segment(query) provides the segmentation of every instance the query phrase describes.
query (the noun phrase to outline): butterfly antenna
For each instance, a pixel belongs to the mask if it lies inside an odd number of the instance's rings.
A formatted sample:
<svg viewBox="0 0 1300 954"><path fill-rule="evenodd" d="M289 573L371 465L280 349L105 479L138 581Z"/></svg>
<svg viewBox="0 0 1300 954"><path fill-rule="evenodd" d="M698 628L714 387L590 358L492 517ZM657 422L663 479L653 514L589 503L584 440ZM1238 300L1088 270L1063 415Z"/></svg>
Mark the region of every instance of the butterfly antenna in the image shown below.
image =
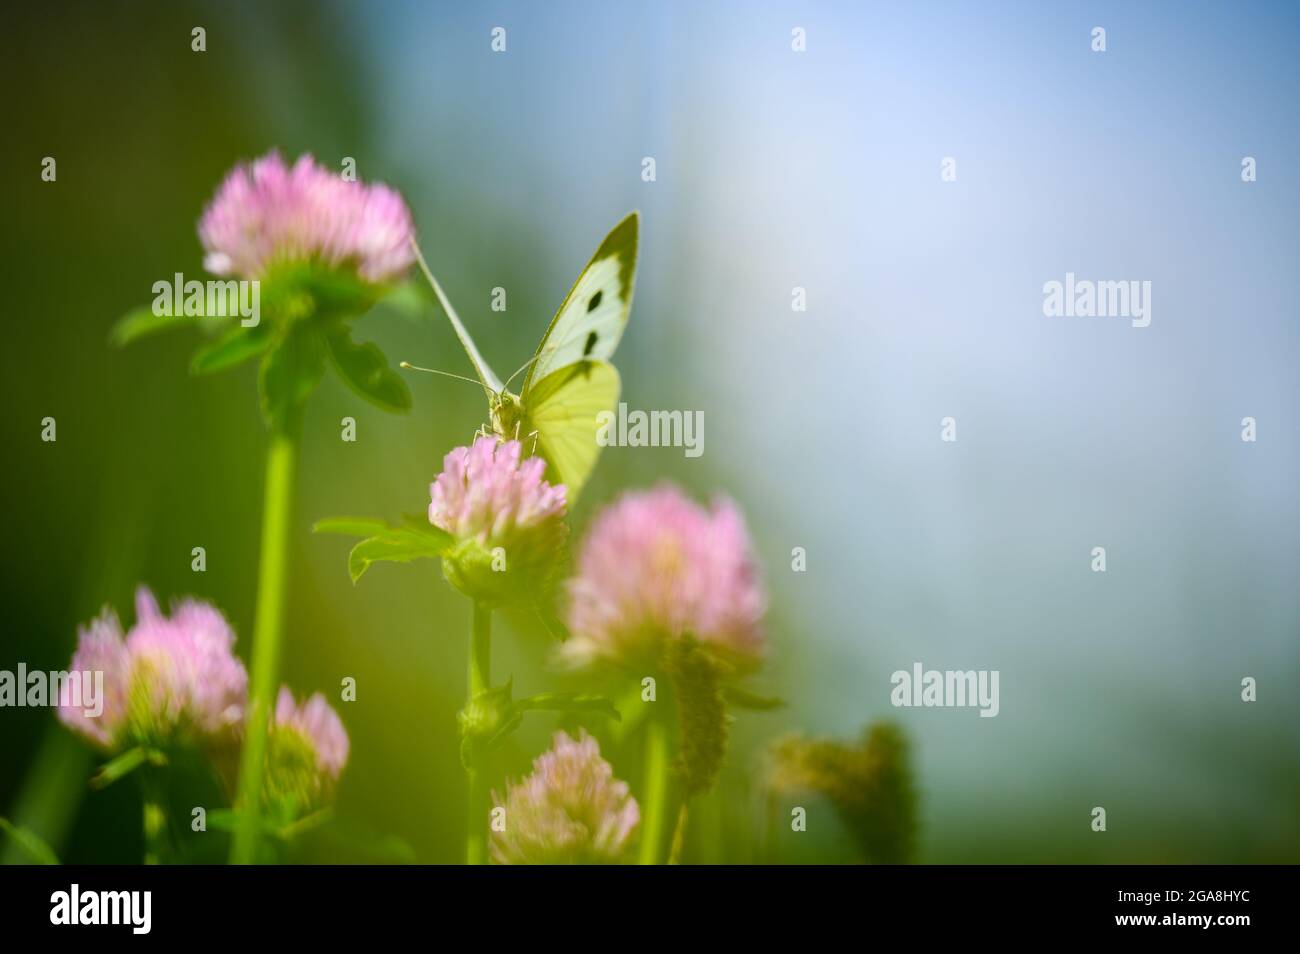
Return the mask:
<svg viewBox="0 0 1300 954"><path fill-rule="evenodd" d="M508 388L510 384L518 375L526 370L534 364L542 355L540 352L528 360L507 379L504 386Z"/></svg>
<svg viewBox="0 0 1300 954"><path fill-rule="evenodd" d="M412 370L444 376L468 382L475 385L482 386L482 382L465 376L439 370L416 366L406 361L399 362L399 367L403 369Z"/></svg>

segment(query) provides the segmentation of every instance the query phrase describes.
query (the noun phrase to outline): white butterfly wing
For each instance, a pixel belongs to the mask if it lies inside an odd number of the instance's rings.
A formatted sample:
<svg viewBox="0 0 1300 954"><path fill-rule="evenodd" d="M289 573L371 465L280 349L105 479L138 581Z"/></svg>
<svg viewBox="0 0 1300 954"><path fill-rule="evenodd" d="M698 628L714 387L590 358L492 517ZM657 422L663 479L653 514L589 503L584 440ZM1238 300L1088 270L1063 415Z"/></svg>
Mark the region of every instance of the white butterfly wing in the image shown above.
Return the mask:
<svg viewBox="0 0 1300 954"><path fill-rule="evenodd" d="M635 275L639 225L639 214L633 211L608 234L562 303L539 347L524 383L521 393L526 406L530 386L562 368L583 361L608 361L615 351L629 317Z"/></svg>

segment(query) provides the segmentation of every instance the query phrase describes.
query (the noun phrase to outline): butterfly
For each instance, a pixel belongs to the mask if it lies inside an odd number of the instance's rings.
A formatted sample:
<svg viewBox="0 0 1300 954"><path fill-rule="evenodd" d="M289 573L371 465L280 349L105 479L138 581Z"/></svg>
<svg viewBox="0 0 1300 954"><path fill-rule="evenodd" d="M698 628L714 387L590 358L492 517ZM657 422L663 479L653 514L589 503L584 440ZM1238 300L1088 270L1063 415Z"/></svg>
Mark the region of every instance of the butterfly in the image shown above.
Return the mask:
<svg viewBox="0 0 1300 954"><path fill-rule="evenodd" d="M533 357L506 382L502 382L481 355L417 248L416 256L470 360L488 399L490 429L501 440L517 439L547 462L547 480L565 484L570 507L593 470L600 449L597 439L601 416L615 410L621 389L620 375L610 361L629 320L637 260L639 216L634 210L605 237L559 307ZM526 372L519 394L508 390L511 379Z"/></svg>

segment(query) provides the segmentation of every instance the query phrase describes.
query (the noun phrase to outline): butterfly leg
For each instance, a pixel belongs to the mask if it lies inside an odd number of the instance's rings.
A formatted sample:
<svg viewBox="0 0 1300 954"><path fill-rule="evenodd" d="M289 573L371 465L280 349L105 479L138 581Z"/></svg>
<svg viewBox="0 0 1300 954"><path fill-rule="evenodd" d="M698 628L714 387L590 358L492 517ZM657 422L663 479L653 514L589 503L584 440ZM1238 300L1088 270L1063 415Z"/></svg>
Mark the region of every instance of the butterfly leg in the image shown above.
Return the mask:
<svg viewBox="0 0 1300 954"><path fill-rule="evenodd" d="M539 432L537 429L529 433L525 439L532 438L532 446L530 451L530 455L535 456L536 454Z"/></svg>

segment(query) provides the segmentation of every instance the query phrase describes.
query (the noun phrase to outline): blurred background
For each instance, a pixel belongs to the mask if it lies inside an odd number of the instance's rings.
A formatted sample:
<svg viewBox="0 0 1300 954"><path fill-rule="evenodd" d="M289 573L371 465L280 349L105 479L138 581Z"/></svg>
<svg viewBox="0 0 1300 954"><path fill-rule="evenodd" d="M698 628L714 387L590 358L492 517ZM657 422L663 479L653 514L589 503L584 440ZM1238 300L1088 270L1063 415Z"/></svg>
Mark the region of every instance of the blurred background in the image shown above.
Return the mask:
<svg viewBox="0 0 1300 954"><path fill-rule="evenodd" d="M96 2L13 5L2 36L4 255L10 301L3 367L6 527L0 669L66 667L79 625L110 603L129 621L133 587L213 600L234 623L246 659L254 604L264 438L252 368L200 380L186 374L195 339L178 333L114 351L107 330L173 272L201 272L195 220L230 166L277 147L396 186L412 205L424 250L490 362L506 374L528 357L570 283L606 231L631 208L642 209L642 247L633 317L617 358L631 408L703 410L706 453L690 461L676 448L608 448L574 517L576 535L619 490L674 479L702 498L725 491L745 509L771 595L771 660L755 687L789 703L774 713L739 713L722 783L701 807L713 835L688 847L689 861L855 860L829 812L812 810L808 833L772 835L757 775L764 745L788 730L851 739L872 719L897 721L914 746L922 862L1272 862L1300 860L1300 466L1297 304L1300 11L1290 3L709 3ZM357 702L337 703L353 743L339 799L340 832L300 847L299 860L458 862L465 832L454 714L462 703L469 608L428 563L377 567L353 588L346 573L347 541L306 532L321 515L421 512L445 451L469 438L485 410L477 388L422 375L409 416L383 415L328 376L307 417L284 680L303 693L357 678ZM130 784L89 792L92 755L44 710L0 708L0 813L40 833L70 862L138 859L138 795ZM891 708L889 674L919 661L928 668L1001 670L1001 713ZM1152 281L1152 322L1044 318L1042 285L1066 275ZM469 373L445 320L430 309L420 321L379 309L356 326L391 358ZM523 694L551 688L546 638L529 619L499 623L493 671ZM537 715L512 740L504 759L517 776L546 745L555 720ZM610 747L617 773L637 786L637 761ZM338 440L343 415L358 419L357 443ZM1240 701L1242 677L1259 679L1258 702ZM1241 182L1241 157L1257 157L1258 182ZM1107 547L1108 572L1090 572L1092 547ZM57 418L58 443L39 441L43 417ZM190 571L191 547L207 548L207 573ZM1108 832L1090 831L1092 807L1107 808ZM508 289L507 312L489 310L492 287ZM57 158L57 183L40 181L42 157ZM1240 440L1242 417L1258 419L1258 442ZM958 442L940 441L940 419L956 418ZM1092 27L1106 27L1107 52L1090 50ZM807 572L791 572L791 548L806 548ZM507 28L507 52L490 51L494 26ZM192 27L205 27L207 52L190 51ZM940 181L942 158L956 159L957 181ZM805 28L807 52L791 52L792 28ZM807 312L791 311L794 287L807 289ZM645 156L656 158L656 182L640 178Z"/></svg>

